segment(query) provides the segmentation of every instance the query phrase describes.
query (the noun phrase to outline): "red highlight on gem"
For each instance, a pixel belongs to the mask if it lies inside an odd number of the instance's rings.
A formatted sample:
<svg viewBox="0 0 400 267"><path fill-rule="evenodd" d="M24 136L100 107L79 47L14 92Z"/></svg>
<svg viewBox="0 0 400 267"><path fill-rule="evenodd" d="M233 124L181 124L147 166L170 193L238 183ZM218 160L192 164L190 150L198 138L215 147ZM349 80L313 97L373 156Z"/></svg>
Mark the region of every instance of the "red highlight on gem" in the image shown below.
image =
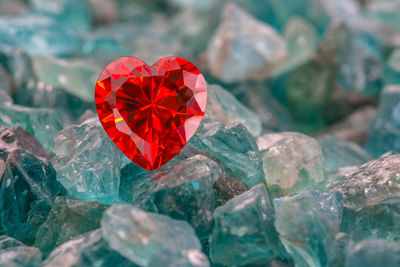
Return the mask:
<svg viewBox="0 0 400 267"><path fill-rule="evenodd" d="M96 84L95 93L95 100L98 116L106 132L121 151L134 162L145 169L152 170L159 168L176 156L194 134L200 123L205 111L207 99L207 86L204 78L200 71L191 63L184 59L176 57L165 57L152 66L149 66L138 58L132 57L123 57L113 61L103 70Z"/></svg>

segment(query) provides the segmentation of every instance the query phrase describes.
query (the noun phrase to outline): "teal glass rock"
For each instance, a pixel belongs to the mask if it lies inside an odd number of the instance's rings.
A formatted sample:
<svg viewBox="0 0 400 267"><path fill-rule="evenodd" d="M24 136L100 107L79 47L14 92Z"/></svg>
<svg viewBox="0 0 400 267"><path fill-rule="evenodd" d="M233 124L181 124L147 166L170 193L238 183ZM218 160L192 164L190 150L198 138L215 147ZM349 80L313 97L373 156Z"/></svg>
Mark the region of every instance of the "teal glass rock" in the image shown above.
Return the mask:
<svg viewBox="0 0 400 267"><path fill-rule="evenodd" d="M325 172L332 172L336 171L340 168L350 166L356 166L361 165L370 160L372 160L372 156L362 148L354 143L347 142L341 139L334 136L328 136L320 140L320 145L322 149L325 160Z"/></svg>
<svg viewBox="0 0 400 267"><path fill-rule="evenodd" d="M384 72L384 81L386 85L399 84L400 84L400 49L395 49L391 54L385 65Z"/></svg>
<svg viewBox="0 0 400 267"><path fill-rule="evenodd" d="M0 126L13 127L18 126L24 129L36 137L37 140L41 143L45 150L49 152L53 152L54 148L54 142L53 138L58 131L62 129L62 124L60 119L58 115L54 110L42 108L29 108L17 105L0 105Z"/></svg>
<svg viewBox="0 0 400 267"><path fill-rule="evenodd" d="M377 157L389 151L400 152L400 145L399 141L400 129L400 86L392 85L384 88L384 89L381 93L377 115L371 125L368 139L366 145L366 149L373 155Z"/></svg>
<svg viewBox="0 0 400 267"><path fill-rule="evenodd" d="M297 193L313 189L318 188L318 184L324 181L324 157L321 148L316 140L300 133L290 132L282 132L284 133L269 134L259 137L257 143L262 155L263 166L266 182L270 191L272 198L288 195L293 195Z"/></svg>
<svg viewBox="0 0 400 267"><path fill-rule="evenodd" d="M240 102L231 94L218 85L209 85L207 93L207 107L206 112L204 118L203 117L204 122L220 122L225 124L238 122L243 124L253 136L257 136L261 134L262 128L261 122L257 115L244 105Z"/></svg>
<svg viewBox="0 0 400 267"><path fill-rule="evenodd" d="M104 237L112 248L129 259L136 264L143 266L150 266L151 261L160 257L167 256L171 262L179 262L186 253L194 253L198 256L201 250L201 245L190 225L183 221L174 220L169 217L158 214L145 212L131 205L125 204L120 205L115 205L106 210L103 216L101 223L102 232ZM196 261L189 256L194 266Z"/></svg>
<svg viewBox="0 0 400 267"><path fill-rule="evenodd" d="M0 105L11 105L13 104L13 100L12 99L8 93L7 91L0 89Z"/></svg>
<svg viewBox="0 0 400 267"><path fill-rule="evenodd" d="M294 70L309 61L315 54L317 50L318 44L318 38L317 33L314 27L304 19L300 17L293 17L288 23L284 30L284 36L287 46L288 52L288 56L284 62L273 72L273 76L276 77Z"/></svg>
<svg viewBox="0 0 400 267"><path fill-rule="evenodd" d="M214 214L215 222L215 226L212 234L210 238L210 255L213 262L222 264L228 266L239 266L257 263L265 263L279 256L280 245L279 238L274 226L275 213L269 197L268 193L263 183L255 186L248 191L230 200L223 205L217 208Z"/></svg>
<svg viewBox="0 0 400 267"><path fill-rule="evenodd" d="M343 220L341 226L341 231L348 233L353 240L358 241L370 238L383 238L389 240L396 240L400 239L400 228L396 220L400 214L399 190L397 184L397 178L399 171L400 154L390 155L390 154L368 162L356 169L347 173L339 178L336 182L331 185L331 189L342 191L344 198L344 207Z"/></svg>
<svg viewBox="0 0 400 267"><path fill-rule="evenodd" d="M400 18L400 3L395 0L378 0L374 1L368 2L366 10L367 10L367 14L369 19L375 21L396 31L400 33L400 27L398 22Z"/></svg>
<svg viewBox="0 0 400 267"><path fill-rule="evenodd" d="M23 129L19 127L9 128L0 126L0 158L7 159L7 154L20 149L24 150L37 157L41 159L51 159L52 156L46 152L44 150L41 144L33 136Z"/></svg>
<svg viewBox="0 0 400 267"><path fill-rule="evenodd" d="M201 126L192 138L190 143L199 149L208 153L222 162L226 167L232 171L234 175L249 187L265 182L262 166L261 155L259 151L254 137L247 131L246 127L238 123L224 125L220 123L206 123Z"/></svg>
<svg viewBox="0 0 400 267"><path fill-rule="evenodd" d="M359 145L364 145L368 137L368 133L371 123L376 116L376 107L369 105L368 106L362 107L358 109L341 121L338 122L329 127L323 132L318 135L319 139L323 136L327 136L332 135L344 140L355 143Z"/></svg>
<svg viewBox="0 0 400 267"><path fill-rule="evenodd" d="M56 196L65 194L65 190L56 179L56 174L53 168L49 162L40 160L33 155L21 149L8 154L5 163L6 169L0 181L0 231L11 237L13 237L28 244L32 244L34 240L36 231L39 227L46 219Z"/></svg>
<svg viewBox="0 0 400 267"><path fill-rule="evenodd" d="M16 98L16 104L29 107L40 108L38 107L53 109L58 113L62 120L64 125L69 125L74 124L77 119L89 109L94 109L94 105L83 100L69 93L65 89L58 88L40 81L39 82L31 81L18 88Z"/></svg>
<svg viewBox="0 0 400 267"><path fill-rule="evenodd" d="M399 242L389 242L379 239L373 239L358 243L353 243L349 248L347 252L345 267L361 266L365 267L386 266L398 266L400 261L400 246Z"/></svg>
<svg viewBox="0 0 400 267"><path fill-rule="evenodd" d="M32 58L33 69L39 80L47 84L63 89L67 92L87 102L94 102L94 90L96 82L102 70L106 65L102 66L93 62L88 62L78 59L62 59L49 57L37 56Z"/></svg>
<svg viewBox="0 0 400 267"><path fill-rule="evenodd" d="M137 206L145 210L168 215L175 219L184 220L193 226L200 238L207 238L212 226L213 219L212 215L217 205L217 193L213 186L217 179L223 175L223 171L219 165L214 161L203 155L196 155L172 165L166 166L145 175L137 175L131 186L132 202ZM133 179L129 177L123 177L123 179Z"/></svg>
<svg viewBox="0 0 400 267"><path fill-rule="evenodd" d="M89 2L88 0L58 0L52 1L50 5L46 0L30 0L33 11L39 14L43 15L48 16L57 21L63 25L74 30L78 31L82 31L89 30L91 25L91 12Z"/></svg>
<svg viewBox="0 0 400 267"><path fill-rule="evenodd" d="M116 266L133 267L138 266L111 249L107 242L103 239L101 228L79 236L71 240L66 242L55 249L53 251L46 259L43 263L42 267L51 267L55 266L62 267L91 267L96 266L101 267Z"/></svg>
<svg viewBox="0 0 400 267"><path fill-rule="evenodd" d="M207 58L207 64L212 75L227 83L250 80L262 80L268 77L275 68L284 61L287 55L286 45L284 39L271 27L254 18L244 10L238 6L232 3L228 3L224 9L221 23L208 45Z"/></svg>
<svg viewBox="0 0 400 267"><path fill-rule="evenodd" d="M361 45L354 44L348 49L348 53L344 58L339 69L338 77L339 85L344 89L348 91L353 91L367 95L378 95L383 85L383 62L379 55L377 55Z"/></svg>
<svg viewBox="0 0 400 267"><path fill-rule="evenodd" d="M79 49L81 44L79 38L74 34L52 19L34 15L25 15L23 16L10 18L0 17L0 47L20 47L30 55L36 55L69 56L75 54Z"/></svg>
<svg viewBox="0 0 400 267"><path fill-rule="evenodd" d="M7 236L2 235L4 236L0 236L0 250L6 249L14 247L22 246L26 246L23 243L17 240Z"/></svg>
<svg viewBox="0 0 400 267"><path fill-rule="evenodd" d="M69 197L75 198L87 201L98 201L104 204L109 204L119 202L118 190L120 182L120 155L118 150L109 138L96 118L81 125L74 125L67 128L58 133L55 138L55 157L53 161L54 167L57 172L57 180L67 189Z"/></svg>
<svg viewBox="0 0 400 267"><path fill-rule="evenodd" d="M42 262L42 256L38 248L33 247L21 246L17 246L5 249L0 249L0 266L9 267L39 267Z"/></svg>
<svg viewBox="0 0 400 267"><path fill-rule="evenodd" d="M339 226L341 221L343 208L342 195L337 191L332 191L325 193L321 193L317 191L307 191L291 197L285 197L274 200L276 215L275 226L277 231L284 246L293 259L296 266L302 267L315 266L327 266L330 261L335 254L334 242L336 234L339 232Z"/></svg>
<svg viewBox="0 0 400 267"><path fill-rule="evenodd" d="M102 215L106 207L97 202L87 202L75 199L72 199L64 197L57 197L46 221L41 225L36 234L35 247L39 248L45 257L56 247L70 240L79 235L96 229L100 227L100 222Z"/></svg>

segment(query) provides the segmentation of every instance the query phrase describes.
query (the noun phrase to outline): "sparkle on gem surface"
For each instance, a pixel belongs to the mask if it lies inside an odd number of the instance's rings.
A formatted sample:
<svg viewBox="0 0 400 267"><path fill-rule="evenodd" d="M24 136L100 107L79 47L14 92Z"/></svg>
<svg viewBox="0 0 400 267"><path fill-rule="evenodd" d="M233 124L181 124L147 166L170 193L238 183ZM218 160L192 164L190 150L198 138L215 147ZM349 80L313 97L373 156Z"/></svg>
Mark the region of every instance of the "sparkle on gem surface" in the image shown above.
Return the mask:
<svg viewBox="0 0 400 267"><path fill-rule="evenodd" d="M113 61L103 70L97 82L95 92L95 99L98 116L106 132L122 152L133 161L145 169L153 170L158 168L166 163L179 153L196 131L204 114L207 100L207 89L204 77L194 65L182 58L172 57L163 58L151 67L136 57L123 57Z"/></svg>

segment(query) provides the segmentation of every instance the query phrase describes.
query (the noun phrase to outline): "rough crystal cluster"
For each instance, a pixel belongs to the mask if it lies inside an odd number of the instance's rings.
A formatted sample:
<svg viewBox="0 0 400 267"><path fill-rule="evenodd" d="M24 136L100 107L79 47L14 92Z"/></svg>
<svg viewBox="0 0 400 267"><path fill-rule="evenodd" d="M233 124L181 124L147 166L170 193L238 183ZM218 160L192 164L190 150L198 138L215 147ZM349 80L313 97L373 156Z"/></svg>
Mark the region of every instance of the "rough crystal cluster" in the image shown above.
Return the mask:
<svg viewBox="0 0 400 267"><path fill-rule="evenodd" d="M302 134L291 132L285 132L277 134L269 134L259 137L257 142L262 154L262 161L266 182L270 190L273 197L277 197L285 195L291 195L314 188L318 188L318 184L324 181L324 157L321 148L316 140Z"/></svg>
<svg viewBox="0 0 400 267"><path fill-rule="evenodd" d="M115 266L170 267L249 266L290 267L319 267L400 266L400 177L400 2L396 0L202 0L0 0L0 267L104 267ZM138 166L130 158L139 159Z"/></svg>
<svg viewBox="0 0 400 267"><path fill-rule="evenodd" d="M119 198L118 194L118 190L120 182L120 155L116 147L108 137L98 121L92 120L81 125L77 125L69 127L58 133L55 139L55 150L54 167L57 172L57 180L68 190L68 196L88 201L96 200L107 204L117 202Z"/></svg>
<svg viewBox="0 0 400 267"><path fill-rule="evenodd" d="M278 257L280 252L280 244L278 235L273 225L275 217L275 213L267 191L264 185L260 184L255 186L250 190L230 200L222 206L218 207L214 214L215 220L215 226L210 240L211 244L210 253L211 259L215 262L229 266L236 265L243 265L267 261Z"/></svg>

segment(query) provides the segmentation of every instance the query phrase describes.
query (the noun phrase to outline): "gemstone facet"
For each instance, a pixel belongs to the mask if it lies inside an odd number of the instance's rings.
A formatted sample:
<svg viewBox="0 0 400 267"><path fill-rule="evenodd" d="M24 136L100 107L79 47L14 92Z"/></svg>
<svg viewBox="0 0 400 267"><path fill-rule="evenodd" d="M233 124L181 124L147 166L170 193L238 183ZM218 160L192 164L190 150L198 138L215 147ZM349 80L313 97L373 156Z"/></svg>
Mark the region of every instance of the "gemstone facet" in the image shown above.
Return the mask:
<svg viewBox="0 0 400 267"><path fill-rule="evenodd" d="M98 116L107 133L121 151L129 158L140 166L148 170L155 170L166 163L179 153L193 135L199 125L204 114L207 100L207 87L204 77L194 65L184 59L175 57L165 57L152 66L149 66L138 58L132 57L123 57L111 62L102 72L97 82L95 90L95 99Z"/></svg>

